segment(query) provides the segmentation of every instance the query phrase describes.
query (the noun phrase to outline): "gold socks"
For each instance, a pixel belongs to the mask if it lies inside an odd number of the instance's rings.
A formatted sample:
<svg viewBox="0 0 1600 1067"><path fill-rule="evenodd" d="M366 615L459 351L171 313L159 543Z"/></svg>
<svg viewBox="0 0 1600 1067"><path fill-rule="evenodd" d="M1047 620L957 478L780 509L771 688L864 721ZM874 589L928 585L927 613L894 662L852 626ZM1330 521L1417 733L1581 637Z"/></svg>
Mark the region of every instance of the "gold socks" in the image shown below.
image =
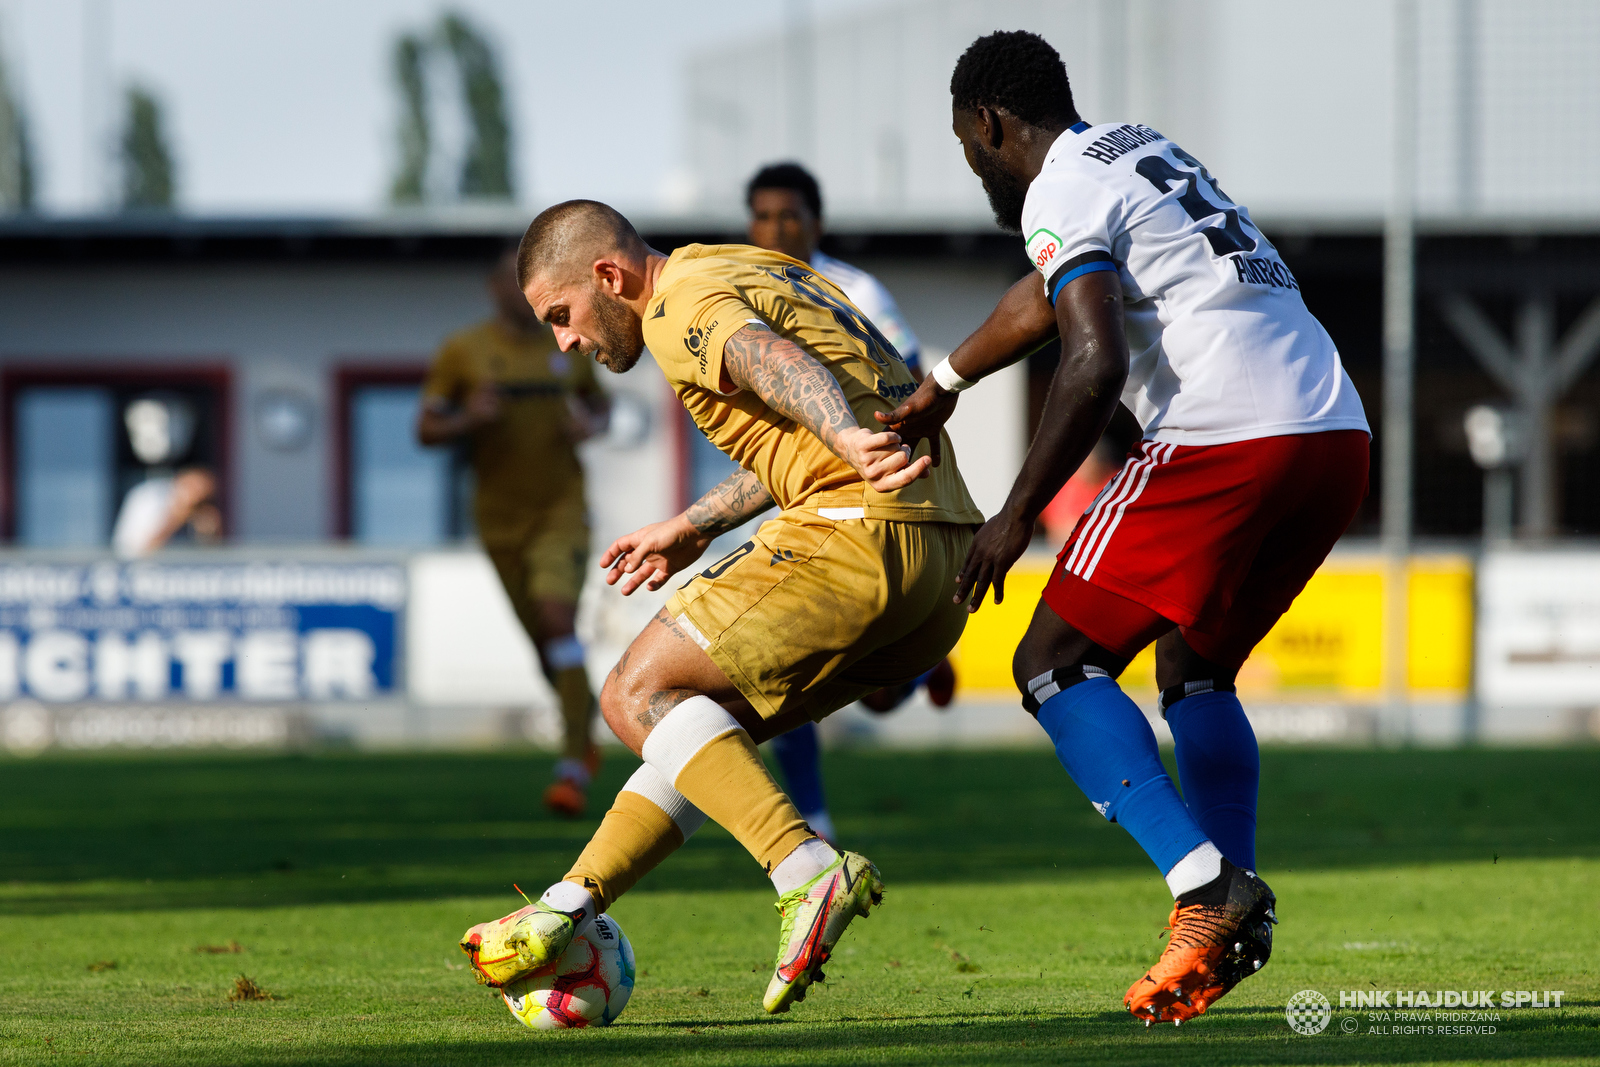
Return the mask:
<svg viewBox="0 0 1600 1067"><path fill-rule="evenodd" d="M815 836L788 797L782 792L760 758L754 743L742 728L735 728L704 744L684 765L674 781L675 789L709 817L724 827L761 863L767 875L799 845Z"/></svg>
<svg viewBox="0 0 1600 1067"><path fill-rule="evenodd" d="M582 885L595 898L597 914L603 912L640 879L685 842L704 822L706 817L677 792L648 764L641 766L623 787L598 829L563 880Z"/></svg>

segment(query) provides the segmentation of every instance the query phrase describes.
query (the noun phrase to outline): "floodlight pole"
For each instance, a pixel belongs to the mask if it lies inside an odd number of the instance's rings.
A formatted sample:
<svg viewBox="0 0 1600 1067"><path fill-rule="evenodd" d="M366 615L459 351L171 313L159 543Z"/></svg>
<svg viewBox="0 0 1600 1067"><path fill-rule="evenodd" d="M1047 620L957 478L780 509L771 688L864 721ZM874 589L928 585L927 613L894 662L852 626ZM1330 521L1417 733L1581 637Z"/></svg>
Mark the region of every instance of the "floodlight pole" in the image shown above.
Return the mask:
<svg viewBox="0 0 1600 1067"><path fill-rule="evenodd" d="M1409 734L1408 653L1408 564L1412 540L1414 395L1415 230L1414 207L1415 178L1417 13L1414 0L1394 0L1394 76L1392 100L1392 150L1390 202L1385 224L1384 318L1383 326L1384 390L1381 519L1385 562L1383 686L1385 706L1381 733L1401 739Z"/></svg>

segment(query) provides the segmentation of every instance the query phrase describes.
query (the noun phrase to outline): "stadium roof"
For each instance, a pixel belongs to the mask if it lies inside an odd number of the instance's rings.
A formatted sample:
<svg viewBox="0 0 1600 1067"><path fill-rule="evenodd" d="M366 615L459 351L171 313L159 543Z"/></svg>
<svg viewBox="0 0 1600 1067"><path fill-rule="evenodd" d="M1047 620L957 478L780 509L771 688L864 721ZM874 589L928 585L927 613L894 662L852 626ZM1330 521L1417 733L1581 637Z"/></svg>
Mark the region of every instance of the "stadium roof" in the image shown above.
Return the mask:
<svg viewBox="0 0 1600 1067"><path fill-rule="evenodd" d="M279 261L476 261L491 257L519 237L533 209L468 207L460 210L396 212L365 217L197 216L159 212L67 217L22 214L0 217L0 266L63 263ZM925 257L954 256L1021 260L1016 237L999 232L989 220L853 218L830 219L828 246L845 255ZM1587 252L1600 234L1600 223L1553 225L1547 219L1476 220L1471 226L1419 219L1419 232L1426 236L1524 239L1582 244ZM667 249L691 242L742 241L745 223L742 215L634 216L646 239ZM1275 239L1380 236L1381 220L1266 220L1261 223Z"/></svg>

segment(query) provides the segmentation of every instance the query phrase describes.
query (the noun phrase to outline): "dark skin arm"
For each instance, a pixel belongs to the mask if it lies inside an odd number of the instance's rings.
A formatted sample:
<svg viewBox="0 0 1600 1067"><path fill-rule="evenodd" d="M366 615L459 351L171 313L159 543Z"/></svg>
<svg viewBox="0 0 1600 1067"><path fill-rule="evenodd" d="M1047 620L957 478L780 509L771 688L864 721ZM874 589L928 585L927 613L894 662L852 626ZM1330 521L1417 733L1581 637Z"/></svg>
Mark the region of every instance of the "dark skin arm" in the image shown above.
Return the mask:
<svg viewBox="0 0 1600 1067"><path fill-rule="evenodd" d="M1112 422L1128 372L1128 351L1124 333L1120 279L1115 271L1101 271L1082 276L1067 285L1058 296L1055 312L1062 339L1062 357L1050 386L1039 427L1004 507L979 530L957 580L956 603L971 598L968 611L976 611L992 585L996 603L1002 602L1004 577L1029 544L1038 515L1079 467Z"/></svg>
<svg viewBox="0 0 1600 1067"><path fill-rule="evenodd" d="M952 367L965 379L972 382L1022 359L1058 335L1057 314L1045 295L1043 279L1031 271L1008 290L982 325L949 356ZM880 422L897 433L914 448L927 439L934 464L940 463L939 432L955 408L957 395L940 388L931 373L922 379L918 389L890 414L875 413Z"/></svg>

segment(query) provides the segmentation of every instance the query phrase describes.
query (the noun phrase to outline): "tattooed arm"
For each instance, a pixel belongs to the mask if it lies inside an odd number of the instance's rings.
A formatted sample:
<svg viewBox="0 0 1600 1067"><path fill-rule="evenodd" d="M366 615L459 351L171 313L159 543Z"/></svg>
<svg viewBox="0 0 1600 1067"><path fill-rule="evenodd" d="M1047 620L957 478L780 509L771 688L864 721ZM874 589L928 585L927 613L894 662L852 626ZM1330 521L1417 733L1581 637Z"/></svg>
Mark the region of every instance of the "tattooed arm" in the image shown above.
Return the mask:
<svg viewBox="0 0 1600 1067"><path fill-rule="evenodd" d="M628 596L642 585L653 591L658 589L674 574L696 562L713 539L772 506L774 500L754 474L742 469L716 486L684 512L671 519L642 528L615 541L600 558L600 566L610 568L605 581L613 585L625 578L620 591Z"/></svg>
<svg viewBox="0 0 1600 1067"><path fill-rule="evenodd" d="M720 483L684 512L685 520L708 540L737 527L747 520L772 506L774 502L770 494L753 473L741 469Z"/></svg>
<svg viewBox="0 0 1600 1067"><path fill-rule="evenodd" d="M723 372L736 387L753 392L773 409L811 432L832 452L855 469L876 491L899 489L925 474L932 463L926 456L914 461L896 433L872 431L859 425L837 380L823 365L799 347L762 324L748 323L724 342Z"/></svg>

